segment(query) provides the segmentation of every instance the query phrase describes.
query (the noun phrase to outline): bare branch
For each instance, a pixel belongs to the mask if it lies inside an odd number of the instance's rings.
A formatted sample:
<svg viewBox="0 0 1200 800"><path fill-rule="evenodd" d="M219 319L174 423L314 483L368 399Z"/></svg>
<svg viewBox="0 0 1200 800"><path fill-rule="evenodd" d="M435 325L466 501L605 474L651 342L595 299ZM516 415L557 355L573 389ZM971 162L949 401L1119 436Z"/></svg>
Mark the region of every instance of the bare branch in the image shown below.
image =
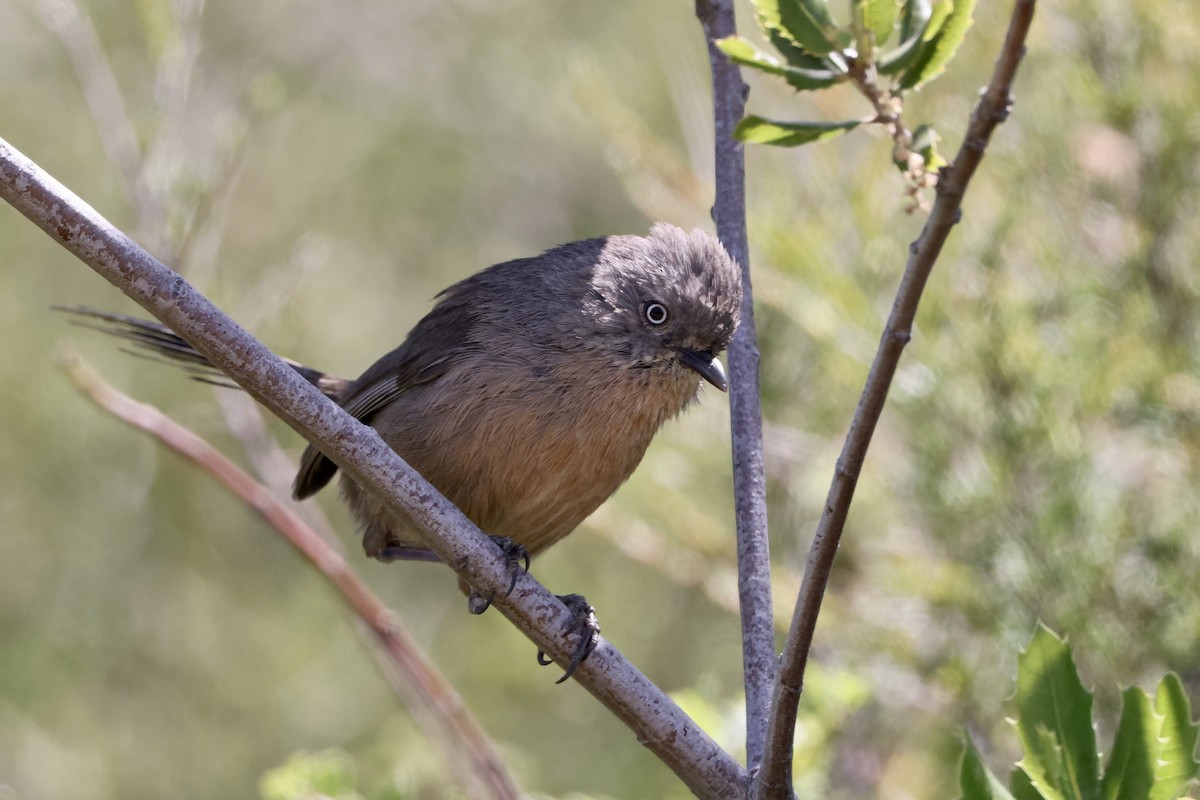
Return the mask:
<svg viewBox="0 0 1200 800"><path fill-rule="evenodd" d="M747 767L752 773L761 761L776 674L761 409L759 389L759 364L746 227L744 145L733 138L733 129L742 118L749 89L741 78L740 71L714 45L715 40L736 34L733 0L697 0L696 9L708 46L713 85L716 161L716 200L713 209L719 239L742 269L743 305L740 325L729 348L731 424L739 567L739 594L743 634L744 681L747 704Z"/></svg>
<svg viewBox="0 0 1200 800"><path fill-rule="evenodd" d="M157 409L134 400L112 388L75 356L67 355L62 364L72 382L100 408L152 436L211 475L255 511L304 556L326 577L349 607L371 631L385 676L424 732L437 743L455 775L473 798L515 799L522 796L493 745L450 684L435 669L405 628L399 615L382 604L334 548L281 500L196 434L188 430Z"/></svg>
<svg viewBox="0 0 1200 800"><path fill-rule="evenodd" d="M777 700L769 726L767 752L755 781L753 797L782 798L791 797L791 755L798 704L818 613L864 459L903 350L909 339L918 304L929 275L950 232L961 216L961 200L997 125L1008 117L1011 106L1011 88L1034 12L1035 0L1017 0L1006 39L998 58L992 79L973 111L962 146L951 165L942 171L933 208L920 236L910 248L910 255L886 326L837 465L824 510L812 544L793 619L781 659Z"/></svg>
<svg viewBox="0 0 1200 800"><path fill-rule="evenodd" d="M574 620L570 611L532 577L524 573L508 596L509 571L496 545L381 440L377 433L345 413L196 291L183 278L152 257L90 207L4 141L0 139L0 196L184 339L264 405L329 456L356 481L379 497L392 512L406 514L424 535L430 548L482 594L496 597L494 605L540 648L565 666L575 643L567 634ZM575 679L632 729L640 742L649 748L700 797L725 798L743 794L745 774L738 764L608 642L603 639L575 674Z"/></svg>

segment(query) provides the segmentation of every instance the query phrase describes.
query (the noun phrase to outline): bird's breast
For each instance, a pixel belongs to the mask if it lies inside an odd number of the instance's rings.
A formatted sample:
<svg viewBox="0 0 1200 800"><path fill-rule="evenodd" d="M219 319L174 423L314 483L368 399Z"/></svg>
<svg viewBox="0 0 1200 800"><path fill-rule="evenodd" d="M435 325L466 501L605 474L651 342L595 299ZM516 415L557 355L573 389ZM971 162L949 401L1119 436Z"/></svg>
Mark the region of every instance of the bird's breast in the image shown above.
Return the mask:
<svg viewBox="0 0 1200 800"><path fill-rule="evenodd" d="M388 408L387 417L404 416L407 424L392 426L388 442L487 533L513 537L535 555L575 528L632 474L661 425L678 413L696 394L698 381L687 376L644 369L624 369L584 361L555 364L523 364L523 380L513 381L512 366L490 364L452 373L438 381L437 391L424 398L409 398L410 410ZM375 425L387 432L386 420Z"/></svg>

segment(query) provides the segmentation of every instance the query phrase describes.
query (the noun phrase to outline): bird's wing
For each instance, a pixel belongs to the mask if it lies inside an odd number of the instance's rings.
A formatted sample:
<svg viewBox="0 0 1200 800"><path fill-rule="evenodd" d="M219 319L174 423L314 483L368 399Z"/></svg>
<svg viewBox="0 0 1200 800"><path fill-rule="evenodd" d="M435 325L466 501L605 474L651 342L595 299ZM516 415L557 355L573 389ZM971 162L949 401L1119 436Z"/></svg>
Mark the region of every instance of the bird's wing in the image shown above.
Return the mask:
<svg viewBox="0 0 1200 800"><path fill-rule="evenodd" d="M337 402L356 419L366 423L380 410L414 387L429 384L440 378L470 350L471 330L476 320L472 310L458 291L460 284L443 293L441 302L415 326L403 344L378 360L350 385ZM293 488L295 499L306 499L328 484L337 471L337 465L311 444L303 454Z"/></svg>

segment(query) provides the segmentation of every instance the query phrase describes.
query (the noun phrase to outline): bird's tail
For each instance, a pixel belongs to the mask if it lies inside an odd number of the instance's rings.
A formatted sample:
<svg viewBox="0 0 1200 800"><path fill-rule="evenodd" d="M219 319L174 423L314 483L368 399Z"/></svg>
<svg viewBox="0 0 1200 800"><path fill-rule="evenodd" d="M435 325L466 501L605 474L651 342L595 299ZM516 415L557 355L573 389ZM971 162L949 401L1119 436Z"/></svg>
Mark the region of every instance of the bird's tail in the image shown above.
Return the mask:
<svg viewBox="0 0 1200 800"><path fill-rule="evenodd" d="M55 310L75 315L74 324L111 335L131 343L134 347L124 350L129 354L170 364L189 373L194 380L231 388L239 388L205 357L170 329L158 322L120 314L100 311L82 306L53 306ZM285 358L284 362L329 397L336 400L343 392L348 383L346 379L330 375Z"/></svg>

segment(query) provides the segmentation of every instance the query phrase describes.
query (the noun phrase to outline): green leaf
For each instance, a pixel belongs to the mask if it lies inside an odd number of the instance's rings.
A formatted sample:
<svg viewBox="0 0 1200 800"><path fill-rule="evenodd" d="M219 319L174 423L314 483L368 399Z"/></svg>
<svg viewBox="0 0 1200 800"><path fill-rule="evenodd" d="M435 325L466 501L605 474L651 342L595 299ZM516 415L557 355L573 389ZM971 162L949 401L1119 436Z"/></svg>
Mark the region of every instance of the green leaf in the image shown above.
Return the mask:
<svg viewBox="0 0 1200 800"><path fill-rule="evenodd" d="M1105 800L1172 800L1197 773L1198 766L1193 757L1197 741L1198 728L1191 720L1187 697L1177 676L1169 674L1160 681L1153 708L1147 694L1135 686L1123 692L1123 708L1113 747L1102 782L1102 795Z"/></svg>
<svg viewBox="0 0 1200 800"><path fill-rule="evenodd" d="M749 41L737 36L731 36L716 42L716 46L734 63L764 72L782 77L796 90L810 90L831 85L841 77L839 73L828 70L819 70L805 69L781 64L775 59L755 49Z"/></svg>
<svg viewBox="0 0 1200 800"><path fill-rule="evenodd" d="M852 24L857 30L871 32L876 47L882 47L890 37L893 32L897 11L897 0L852 0L853 19Z"/></svg>
<svg viewBox="0 0 1200 800"><path fill-rule="evenodd" d="M775 30L814 55L824 56L836 48L838 29L829 13L826 0L752 0L761 25L768 30Z"/></svg>
<svg viewBox="0 0 1200 800"><path fill-rule="evenodd" d="M931 18L932 10L929 0L908 0L901 15L900 34L900 43L897 48L878 59L877 64L878 71L883 74L893 74L907 67L921 51L924 43L924 35Z"/></svg>
<svg viewBox="0 0 1200 800"><path fill-rule="evenodd" d="M1071 773L1064 759L1064 750L1055 731L1039 726L1036 731L1036 750L1043 754L1042 763L1046 766L1042 782L1034 781L1035 787L1048 798L1076 800L1083 800L1082 797L1073 796L1070 790L1062 791L1062 787L1072 785Z"/></svg>
<svg viewBox="0 0 1200 800"><path fill-rule="evenodd" d="M945 22L954 9L955 4L955 0L934 0L931 9L929 21L922 36L923 41L928 42L932 40L941 30Z"/></svg>
<svg viewBox="0 0 1200 800"><path fill-rule="evenodd" d="M791 123L774 121L753 115L745 117L734 129L734 137L740 141L789 147L830 139L858 126L860 121L830 122L801 122Z"/></svg>
<svg viewBox="0 0 1200 800"><path fill-rule="evenodd" d="M961 800L1014 800L1013 795L1008 792L1003 785L990 771L983 762L969 735L967 735L960 773Z"/></svg>
<svg viewBox="0 0 1200 800"><path fill-rule="evenodd" d="M932 6L930 0L905 0L902 4L903 8L900 27L900 38L902 42L914 38L921 38L928 24L932 14Z"/></svg>
<svg viewBox="0 0 1200 800"><path fill-rule="evenodd" d="M803 69L818 70L836 70L835 66L828 57L813 55L775 29L763 29L772 44L784 58L789 65ZM844 68L836 71L844 73Z"/></svg>
<svg viewBox="0 0 1200 800"><path fill-rule="evenodd" d="M1122 711L1111 754L1107 763L1101 785L1102 797L1106 800L1145 800L1153 783L1154 763L1162 746L1157 740L1159 721L1155 719L1148 696L1140 688L1132 687L1123 692Z"/></svg>
<svg viewBox="0 0 1200 800"><path fill-rule="evenodd" d="M965 37L966 32L974 21L972 15L976 0L944 0L934 8L931 19L922 37L923 43L920 51L902 74L899 82L901 89L918 88L944 71L946 65L953 57Z"/></svg>
<svg viewBox="0 0 1200 800"><path fill-rule="evenodd" d="M1010 778L1010 783L1014 800L1045 800L1045 798L1033 785L1027 774L1021 768L1014 768L1011 773Z"/></svg>
<svg viewBox="0 0 1200 800"><path fill-rule="evenodd" d="M1177 796L1181 787L1200 773L1200 766L1194 757L1200 732L1200 727L1192 721L1188 698L1180 679L1173 673L1168 673L1159 683L1155 700L1155 712L1162 720L1159 732L1162 748L1159 754L1154 787L1149 794L1149 800L1169 800Z"/></svg>
<svg viewBox="0 0 1200 800"><path fill-rule="evenodd" d="M946 159L942 157L937 148L938 144L942 138L931 125L924 124L917 127L912 134L911 149L923 157L926 171L936 171L948 163ZM907 168L907 164L897 164L903 172Z"/></svg>
<svg viewBox="0 0 1200 800"><path fill-rule="evenodd" d="M1028 776L1033 786L1048 800L1089 800L1099 795L1099 759L1091 717L1092 695L1081 684L1068 645L1040 623L1029 645L1018 657L1016 700L1018 715L1015 725L1024 750L1024 758L1017 764Z"/></svg>

